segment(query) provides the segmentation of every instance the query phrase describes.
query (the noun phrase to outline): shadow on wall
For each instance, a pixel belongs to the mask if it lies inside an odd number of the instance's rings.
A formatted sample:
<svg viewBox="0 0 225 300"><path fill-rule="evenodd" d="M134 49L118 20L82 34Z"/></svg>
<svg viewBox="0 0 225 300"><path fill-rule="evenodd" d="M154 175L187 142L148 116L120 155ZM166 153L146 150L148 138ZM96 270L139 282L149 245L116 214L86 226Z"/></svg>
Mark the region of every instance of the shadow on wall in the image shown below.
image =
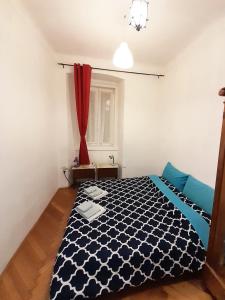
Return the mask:
<svg viewBox="0 0 225 300"><path fill-rule="evenodd" d="M69 73L66 78L67 84L66 94L67 102L67 107L68 129L67 133L68 135L68 155L69 163L71 164L75 156L78 156L79 152L78 150L79 148L79 141L80 141L78 125L76 109L75 93L74 82L73 74Z"/></svg>

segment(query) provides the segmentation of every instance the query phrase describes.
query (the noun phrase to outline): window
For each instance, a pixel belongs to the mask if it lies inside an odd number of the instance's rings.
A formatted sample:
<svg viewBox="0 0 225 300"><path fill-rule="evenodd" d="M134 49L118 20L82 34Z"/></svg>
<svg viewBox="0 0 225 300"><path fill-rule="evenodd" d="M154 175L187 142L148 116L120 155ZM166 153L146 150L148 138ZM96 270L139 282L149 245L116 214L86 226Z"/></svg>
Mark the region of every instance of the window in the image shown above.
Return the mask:
<svg viewBox="0 0 225 300"><path fill-rule="evenodd" d="M116 88L108 87L92 86L91 89L90 94L89 115L87 133L87 140L88 146L93 148L100 147L110 148L115 147L116 143L116 130L115 126L116 122Z"/></svg>

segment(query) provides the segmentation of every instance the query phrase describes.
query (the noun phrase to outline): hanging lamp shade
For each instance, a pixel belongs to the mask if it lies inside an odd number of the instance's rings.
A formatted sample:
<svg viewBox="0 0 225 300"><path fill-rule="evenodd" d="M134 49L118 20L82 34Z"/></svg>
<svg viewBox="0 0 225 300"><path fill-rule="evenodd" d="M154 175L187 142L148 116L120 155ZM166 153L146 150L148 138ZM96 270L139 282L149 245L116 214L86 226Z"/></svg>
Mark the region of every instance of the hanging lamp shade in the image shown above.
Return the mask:
<svg viewBox="0 0 225 300"><path fill-rule="evenodd" d="M146 24L148 20L148 1L146 0L133 0L132 3L132 5L130 9L130 14L129 21L131 26L132 26L138 31L146 27Z"/></svg>
<svg viewBox="0 0 225 300"><path fill-rule="evenodd" d="M116 67L124 69L128 69L132 67L133 65L133 56L129 48L127 43L126 42L122 42L118 48L116 50L113 57L113 63Z"/></svg>

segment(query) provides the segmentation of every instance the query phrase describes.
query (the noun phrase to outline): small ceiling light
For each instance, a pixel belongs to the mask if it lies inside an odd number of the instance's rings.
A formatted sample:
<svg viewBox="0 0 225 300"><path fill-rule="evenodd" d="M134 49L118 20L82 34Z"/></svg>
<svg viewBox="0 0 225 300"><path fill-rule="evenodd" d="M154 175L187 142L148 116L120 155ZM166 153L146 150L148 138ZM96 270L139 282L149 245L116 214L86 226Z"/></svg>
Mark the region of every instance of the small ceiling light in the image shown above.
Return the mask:
<svg viewBox="0 0 225 300"><path fill-rule="evenodd" d="M129 48L127 43L126 42L122 42L118 48L116 50L113 57L113 64L117 67L125 69L128 69L132 67L133 65L133 56Z"/></svg>
<svg viewBox="0 0 225 300"><path fill-rule="evenodd" d="M148 4L149 4L147 0L133 0L132 3L132 5L130 9L130 15L129 19L130 25L134 27L137 31L139 31L144 28L146 28L146 24L148 20Z"/></svg>

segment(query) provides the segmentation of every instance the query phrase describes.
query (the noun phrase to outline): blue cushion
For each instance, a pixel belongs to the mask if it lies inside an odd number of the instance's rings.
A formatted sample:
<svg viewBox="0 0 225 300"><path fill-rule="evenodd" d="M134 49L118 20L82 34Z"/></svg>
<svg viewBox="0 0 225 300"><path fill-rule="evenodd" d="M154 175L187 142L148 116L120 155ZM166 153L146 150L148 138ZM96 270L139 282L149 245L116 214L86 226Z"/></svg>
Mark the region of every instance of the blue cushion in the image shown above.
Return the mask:
<svg viewBox="0 0 225 300"><path fill-rule="evenodd" d="M164 169L162 176L166 179L172 184L180 191L183 191L185 185L188 178L188 174L186 174L182 172L177 169L176 169L169 161Z"/></svg>
<svg viewBox="0 0 225 300"><path fill-rule="evenodd" d="M208 214L212 214L213 203L214 197L214 189L213 189L209 186L203 183L191 176L189 176L185 186L183 192L190 200L201 208L205 210Z"/></svg>

